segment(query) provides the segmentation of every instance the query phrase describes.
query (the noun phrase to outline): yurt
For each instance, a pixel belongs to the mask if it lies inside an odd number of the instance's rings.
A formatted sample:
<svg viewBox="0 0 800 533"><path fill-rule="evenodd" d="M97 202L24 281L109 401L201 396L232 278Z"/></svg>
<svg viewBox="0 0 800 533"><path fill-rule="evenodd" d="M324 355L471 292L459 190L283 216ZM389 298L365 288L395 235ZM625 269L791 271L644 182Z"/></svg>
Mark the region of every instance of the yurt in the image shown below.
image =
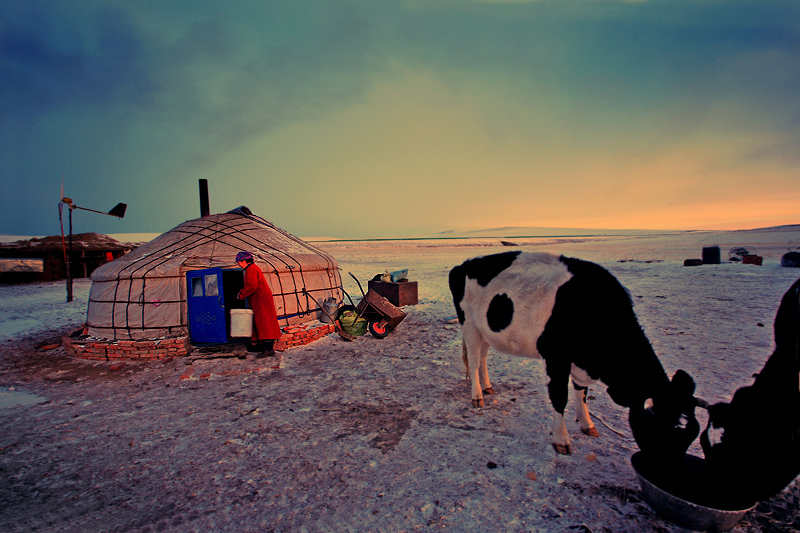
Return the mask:
<svg viewBox="0 0 800 533"><path fill-rule="evenodd" d="M243 272L234 262L238 251L250 251L265 275L273 293L281 327L320 319L324 300L332 298L341 303L343 296L341 278L337 262L332 256L277 227L243 206L227 213L207 216L185 222L122 257L100 267L93 272L87 315L88 335L109 340L145 340L189 335L193 342L228 342L230 333L230 310L245 308L245 302L235 297L243 285Z"/></svg>

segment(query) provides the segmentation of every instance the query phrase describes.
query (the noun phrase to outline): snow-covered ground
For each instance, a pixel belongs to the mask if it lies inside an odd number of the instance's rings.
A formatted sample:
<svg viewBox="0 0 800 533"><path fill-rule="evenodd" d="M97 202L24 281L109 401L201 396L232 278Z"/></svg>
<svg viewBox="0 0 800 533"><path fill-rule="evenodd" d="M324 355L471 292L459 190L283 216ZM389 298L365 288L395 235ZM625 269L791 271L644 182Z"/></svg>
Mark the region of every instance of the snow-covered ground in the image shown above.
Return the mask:
<svg viewBox="0 0 800 533"><path fill-rule="evenodd" d="M16 285L0 285L0 342L4 342L24 336L28 336L51 330L61 330L67 325L85 323L88 298L91 282L88 278L73 280L73 301L68 303L66 281Z"/></svg>
<svg viewBox="0 0 800 533"><path fill-rule="evenodd" d="M0 531L477 531L684 531L656 516L642 500L629 460L636 447L629 433L626 411L612 403L601 384L591 388L590 410L603 420L598 440L583 436L574 424L568 426L575 450L569 457L555 455L549 443L551 414L542 362L492 353L488 366L497 392L482 410L472 409L460 359L460 336L447 283L449 269L470 257L514 249L545 250L599 262L617 276L632 294L638 318L669 375L683 368L698 382L697 395L711 402L729 399L736 388L750 383L772 351L772 323L780 300L800 270L780 267L780 256L800 243L800 229L754 232L702 232L644 237L513 239L521 248L502 247L496 239L319 243L339 260L345 289L355 299L361 294L349 271L365 283L376 273L404 268L419 285L419 304L407 307L408 317L383 341L368 336L349 343L335 335L284 353L279 370L238 374L209 380L179 380L188 367L181 362L134 365L113 373L107 365L68 360L60 349L43 352L32 349L37 341L83 323L89 280L75 280L75 301L67 305L64 283L0 287L0 386L42 399L38 402L0 403L0 469L7 480L0 487ZM748 514L733 531L800 531L796 510L800 489L796 484ZM256 360L227 359L192 363L208 373L253 369ZM753 246L764 259L763 266L726 262L729 248ZM721 247L723 264L683 267L684 258L700 258L703 245Z"/></svg>

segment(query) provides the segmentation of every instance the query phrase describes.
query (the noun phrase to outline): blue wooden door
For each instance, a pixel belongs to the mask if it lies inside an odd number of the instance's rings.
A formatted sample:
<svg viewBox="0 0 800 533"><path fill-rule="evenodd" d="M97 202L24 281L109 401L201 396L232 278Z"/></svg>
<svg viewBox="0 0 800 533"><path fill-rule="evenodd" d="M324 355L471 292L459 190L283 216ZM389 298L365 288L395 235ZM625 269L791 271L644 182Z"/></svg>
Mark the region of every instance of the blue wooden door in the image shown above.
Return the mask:
<svg viewBox="0 0 800 533"><path fill-rule="evenodd" d="M215 342L222 343L227 342L227 334L222 273L221 268L212 268L187 272L187 292L188 318L191 340L198 342Z"/></svg>

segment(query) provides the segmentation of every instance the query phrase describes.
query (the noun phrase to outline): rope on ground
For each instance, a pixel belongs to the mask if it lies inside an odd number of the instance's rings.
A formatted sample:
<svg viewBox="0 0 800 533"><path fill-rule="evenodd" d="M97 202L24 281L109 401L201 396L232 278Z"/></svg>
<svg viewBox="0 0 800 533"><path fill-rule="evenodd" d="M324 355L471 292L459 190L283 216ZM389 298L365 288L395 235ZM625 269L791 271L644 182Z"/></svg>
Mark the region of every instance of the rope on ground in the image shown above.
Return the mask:
<svg viewBox="0 0 800 533"><path fill-rule="evenodd" d="M590 413L591 416L595 418L602 423L605 427L613 432L618 435L624 438L632 438L628 435L612 427L608 424L598 415L594 413Z"/></svg>

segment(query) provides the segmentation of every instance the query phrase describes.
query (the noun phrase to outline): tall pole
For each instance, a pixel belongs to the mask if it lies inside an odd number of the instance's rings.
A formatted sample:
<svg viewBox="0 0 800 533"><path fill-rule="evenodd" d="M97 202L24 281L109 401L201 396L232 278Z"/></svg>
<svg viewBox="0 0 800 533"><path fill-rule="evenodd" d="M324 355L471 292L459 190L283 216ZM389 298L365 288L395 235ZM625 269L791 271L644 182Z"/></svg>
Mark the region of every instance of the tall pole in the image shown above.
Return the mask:
<svg viewBox="0 0 800 533"><path fill-rule="evenodd" d="M69 250L66 263L67 291L67 302L73 301L73 288L71 266L73 251L72 226L72 205L69 203Z"/></svg>

